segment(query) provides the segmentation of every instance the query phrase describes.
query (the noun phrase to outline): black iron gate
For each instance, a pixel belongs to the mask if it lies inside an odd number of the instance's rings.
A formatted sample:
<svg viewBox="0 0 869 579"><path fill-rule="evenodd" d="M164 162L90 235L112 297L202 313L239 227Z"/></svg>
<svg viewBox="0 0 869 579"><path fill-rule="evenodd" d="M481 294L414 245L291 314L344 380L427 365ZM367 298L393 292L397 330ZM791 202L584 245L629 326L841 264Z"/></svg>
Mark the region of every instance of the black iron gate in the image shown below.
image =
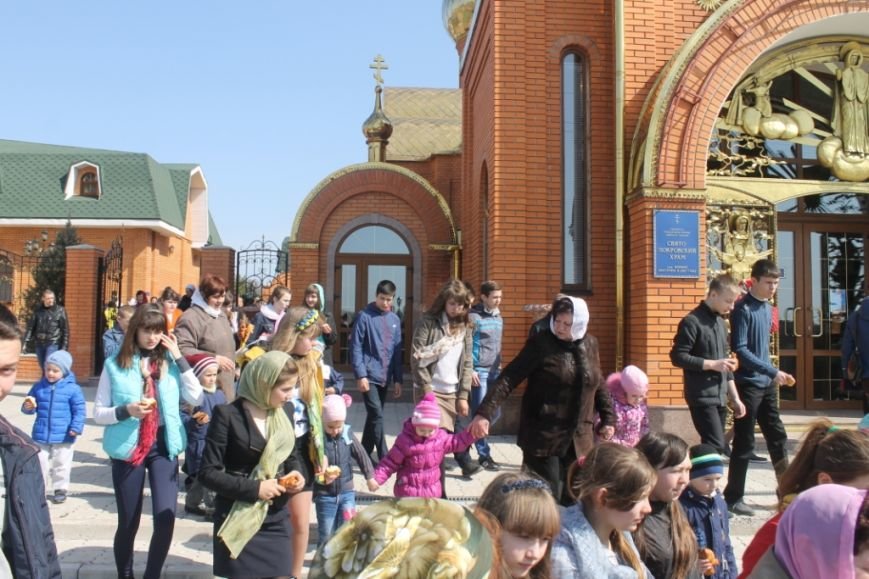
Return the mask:
<svg viewBox="0 0 869 579"><path fill-rule="evenodd" d="M96 341L94 349L94 372L97 376L101 373L104 360L103 354L102 337L105 331L113 327L118 308L122 305L120 300L123 266L123 246L121 238L117 238L112 243L110 248L100 260L99 271L97 278L96 304L97 308L96 325Z"/></svg>
<svg viewBox="0 0 869 579"><path fill-rule="evenodd" d="M289 285L289 253L274 243L263 239L252 242L247 248L236 252L236 274L235 287L236 295L242 298L245 309L256 309L258 300L267 301L273 288L278 285Z"/></svg>

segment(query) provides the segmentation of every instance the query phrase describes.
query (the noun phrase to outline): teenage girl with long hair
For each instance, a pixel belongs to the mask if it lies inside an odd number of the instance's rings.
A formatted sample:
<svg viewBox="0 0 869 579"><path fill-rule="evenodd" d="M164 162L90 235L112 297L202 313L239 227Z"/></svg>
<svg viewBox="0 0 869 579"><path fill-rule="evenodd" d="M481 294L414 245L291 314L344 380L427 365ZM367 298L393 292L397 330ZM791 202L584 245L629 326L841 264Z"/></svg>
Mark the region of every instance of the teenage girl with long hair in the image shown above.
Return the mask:
<svg viewBox="0 0 869 579"><path fill-rule="evenodd" d="M185 450L186 432L181 417L181 402L194 406L200 404L204 390L186 360L182 356L176 341L166 330L166 320L159 306L146 304L139 307L131 319L120 350L106 361L95 398L94 421L106 426L102 447L111 458L112 478L117 504L118 527L114 540L114 555L119 577L132 577L133 567L134 543L142 512L144 484L147 474L151 495L154 531L152 535L144 578L159 578L172 541L178 490L178 455Z"/></svg>
<svg viewBox="0 0 869 579"><path fill-rule="evenodd" d="M663 432L651 432L641 439L637 447L657 472L657 481L650 495L651 511L642 524L633 534L644 563L655 579L673 579L700 578L701 572L698 563L698 546L696 537L682 509L678 499L689 483L691 464L687 443L678 436Z"/></svg>
<svg viewBox="0 0 869 579"><path fill-rule="evenodd" d="M324 451L325 447L322 414L324 390L320 360L321 354L313 348L320 331L318 311L302 307L291 307L283 316L270 343L270 350L285 352L291 355L299 370L299 380L286 409L292 416L296 441L303 459L300 465L300 470L306 482L304 489L290 498L289 503L290 518L293 530L292 541L293 563L291 576L301 577L309 536L310 513L313 500L313 484L316 476L322 475L328 465Z"/></svg>
<svg viewBox="0 0 869 579"><path fill-rule="evenodd" d="M593 448L587 456L582 457L569 469L568 480L572 494L577 500L576 504L562 511L561 530L552 545L552 577L573 577L601 579L652 579L641 559L630 534L650 511L649 496L656 480L656 473L642 454L633 448L606 442Z"/></svg>
<svg viewBox="0 0 869 579"><path fill-rule="evenodd" d="M748 577L764 553L775 543L776 531L780 520L787 507L798 494L817 485L833 483L861 489L869 489L869 435L862 432L837 428L827 419L820 419L813 422L804 437L800 447L793 460L780 478L777 492L779 499L778 512L760 528L744 552L741 578Z"/></svg>
<svg viewBox="0 0 869 579"><path fill-rule="evenodd" d="M496 552L500 562L493 570L492 579L548 579L551 575L550 553L553 539L560 532L560 514L548 483L536 477L523 473L505 473L496 477L485 489L476 507L478 516L482 512L494 519L495 525L490 525Z"/></svg>

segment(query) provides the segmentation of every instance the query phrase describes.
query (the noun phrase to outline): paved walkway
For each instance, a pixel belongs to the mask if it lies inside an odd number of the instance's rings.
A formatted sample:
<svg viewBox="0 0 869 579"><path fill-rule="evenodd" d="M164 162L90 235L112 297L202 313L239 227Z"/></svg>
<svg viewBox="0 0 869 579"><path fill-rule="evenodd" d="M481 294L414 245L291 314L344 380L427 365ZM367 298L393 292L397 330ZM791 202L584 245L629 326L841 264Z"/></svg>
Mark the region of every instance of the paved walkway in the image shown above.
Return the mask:
<svg viewBox="0 0 869 579"><path fill-rule="evenodd" d="M116 578L112 552L112 544L116 523L116 513L108 460L101 448L102 429L89 418L84 434L76 445L69 500L60 506L49 503L64 578ZM163 577L186 578L211 577L212 525L201 518L184 513L182 495L179 499L178 516L172 546ZM768 464L751 466L747 483L747 501L771 509L775 503L773 470ZM496 474L483 471L470 480L462 479L456 467L447 473L447 492L449 497L472 502ZM0 405L0 412L14 424L29 433L32 427L33 418L22 414L19 408L30 385L20 383ZM768 511L760 511L761 515L753 518L739 517L731 519L732 536L738 560L755 531L768 516ZM521 462L521 453L515 445L513 436L489 437L494 458L506 470L517 470ZM152 530L150 518L150 502L146 499L141 526L136 543L136 574L141 577ZM412 404L404 402L389 402L386 409L386 428L389 433L399 432L402 423L412 410ZM364 422L364 407L360 402L349 409L348 420L360 437ZM807 419L804 413L785 416L788 424L793 424L791 444L795 445ZM361 502L391 495L391 481L375 495L364 491L358 493ZM855 412L836 414L836 423L852 426L859 420ZM95 387L85 387L89 415L91 417ZM357 474L357 489L365 489L361 475ZM311 538L316 541L316 531L312 524ZM309 561L313 553L313 545L308 552ZM764 450L759 436L760 452ZM387 436L390 445L394 436Z"/></svg>

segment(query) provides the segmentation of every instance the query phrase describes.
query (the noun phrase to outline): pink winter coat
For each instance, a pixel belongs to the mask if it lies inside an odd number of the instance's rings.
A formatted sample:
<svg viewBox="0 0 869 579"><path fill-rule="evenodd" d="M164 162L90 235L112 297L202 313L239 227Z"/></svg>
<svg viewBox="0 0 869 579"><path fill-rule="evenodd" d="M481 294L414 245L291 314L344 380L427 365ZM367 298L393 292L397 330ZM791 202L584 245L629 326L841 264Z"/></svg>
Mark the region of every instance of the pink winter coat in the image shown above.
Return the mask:
<svg viewBox="0 0 869 579"><path fill-rule="evenodd" d="M397 471L397 479L394 489L394 495L399 498L406 497L441 498L442 492L440 477L440 466L447 454L467 449L476 440L468 430L457 434L451 434L439 427L431 437L422 438L417 435L410 419L404 422L403 429L385 458L381 460L374 473L374 478L380 486Z"/></svg>

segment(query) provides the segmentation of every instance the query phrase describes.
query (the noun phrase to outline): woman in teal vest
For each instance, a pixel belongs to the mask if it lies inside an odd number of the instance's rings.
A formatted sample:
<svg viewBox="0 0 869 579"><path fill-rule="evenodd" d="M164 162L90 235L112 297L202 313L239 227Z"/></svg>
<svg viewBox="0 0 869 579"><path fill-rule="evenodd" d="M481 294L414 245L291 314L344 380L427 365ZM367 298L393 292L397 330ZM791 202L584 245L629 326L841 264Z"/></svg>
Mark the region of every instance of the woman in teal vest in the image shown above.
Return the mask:
<svg viewBox="0 0 869 579"><path fill-rule="evenodd" d="M182 355L174 338L167 333L165 316L158 306L146 305L137 309L130 322L119 352L106 360L95 399L94 419L97 424L106 425L102 446L111 459L113 484L117 501L118 525L114 540L114 553L118 576L124 578L133 577L134 543L142 512L144 483L147 474L151 491L154 532L151 539L144 579L159 578L172 541L178 490L178 456L185 448L186 436L180 413L181 401L196 407L201 401L203 392L199 381Z"/></svg>

